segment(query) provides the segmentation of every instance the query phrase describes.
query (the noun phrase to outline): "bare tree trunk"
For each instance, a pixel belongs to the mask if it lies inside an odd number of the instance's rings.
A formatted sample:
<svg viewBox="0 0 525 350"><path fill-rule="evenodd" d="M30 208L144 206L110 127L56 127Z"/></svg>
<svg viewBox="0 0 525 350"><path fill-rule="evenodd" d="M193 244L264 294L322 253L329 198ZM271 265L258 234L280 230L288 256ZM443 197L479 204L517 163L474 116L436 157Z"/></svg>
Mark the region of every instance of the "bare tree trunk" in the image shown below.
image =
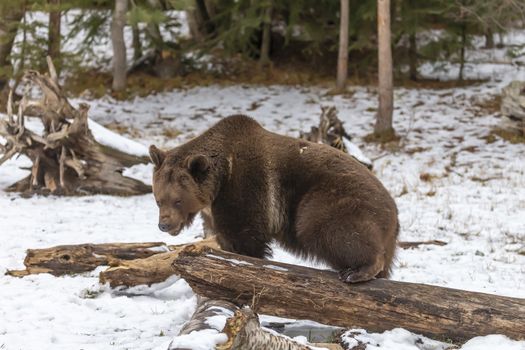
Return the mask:
<svg viewBox="0 0 525 350"><path fill-rule="evenodd" d="M124 28L126 21L126 14L128 5L126 0L115 0L115 6L111 28L111 36L113 48L113 80L112 87L114 91L123 91L126 87L126 48L124 38Z"/></svg>
<svg viewBox="0 0 525 350"><path fill-rule="evenodd" d="M61 35L61 15L60 8L61 0L47 0L50 6L49 19L48 42L48 56L50 56L55 63L57 70L58 75L62 64L60 57Z"/></svg>
<svg viewBox="0 0 525 350"><path fill-rule="evenodd" d="M142 259L171 250L164 242L150 242L148 243L114 243L92 244L65 245L39 249L28 249L24 260L25 270L11 270L6 272L7 275L18 277L26 276L31 274L48 273L57 276L80 273L94 270L97 266L118 264L122 260Z"/></svg>
<svg viewBox="0 0 525 350"><path fill-rule="evenodd" d="M374 130L374 134L384 141L392 139L395 135L392 124L393 106L393 69L391 43L390 14L390 0L377 0L378 14L377 12L378 35L378 63L379 95L379 105L376 122Z"/></svg>
<svg viewBox="0 0 525 350"><path fill-rule="evenodd" d="M339 45L336 86L336 92L341 92L345 90L348 71L348 46L349 24L349 0L340 0L340 22Z"/></svg>
<svg viewBox="0 0 525 350"><path fill-rule="evenodd" d="M459 81L462 81L464 77L465 56L466 42L466 37L467 25L465 21L462 22L461 31L461 39L460 60L460 66L458 78Z"/></svg>
<svg viewBox="0 0 525 350"><path fill-rule="evenodd" d="M485 34L485 47L486 49L490 49L494 48L495 45L494 40L494 34L491 28L487 28Z"/></svg>
<svg viewBox="0 0 525 350"><path fill-rule="evenodd" d="M210 17L210 14L209 9L205 1L206 0L195 0L196 4L196 8L199 13L200 17L201 19L202 17L202 23L204 31L206 35L210 35L213 34L215 29Z"/></svg>
<svg viewBox="0 0 525 350"><path fill-rule="evenodd" d="M201 28L202 19L200 18L199 17L199 12L195 9L191 8L187 10L186 11L186 16L191 36L195 42L202 42L204 38L205 35L202 33Z"/></svg>
<svg viewBox="0 0 525 350"><path fill-rule="evenodd" d="M133 60L135 61L139 60L142 56L142 48L140 36L140 32L137 24L134 24L131 26L132 30L132 36L133 56Z"/></svg>
<svg viewBox="0 0 525 350"><path fill-rule="evenodd" d="M24 13L24 6L9 6L9 4L0 4L0 91L6 86L13 69L10 57L16 34Z"/></svg>
<svg viewBox="0 0 525 350"><path fill-rule="evenodd" d="M153 43L154 47L158 53L160 55L164 47L164 41L158 25L157 23L148 23L146 28L149 36ZM151 8L155 9L162 10L162 4L157 0L147 0L147 1Z"/></svg>
<svg viewBox="0 0 525 350"><path fill-rule="evenodd" d="M263 28L261 48L260 57L259 62L262 67L271 63L270 57L271 37L272 15L272 8L273 4L270 2L267 7L264 11Z"/></svg>
<svg viewBox="0 0 525 350"><path fill-rule="evenodd" d="M409 36L409 75L411 80L416 81L418 73L417 69L418 65L417 50L416 32L411 32Z"/></svg>

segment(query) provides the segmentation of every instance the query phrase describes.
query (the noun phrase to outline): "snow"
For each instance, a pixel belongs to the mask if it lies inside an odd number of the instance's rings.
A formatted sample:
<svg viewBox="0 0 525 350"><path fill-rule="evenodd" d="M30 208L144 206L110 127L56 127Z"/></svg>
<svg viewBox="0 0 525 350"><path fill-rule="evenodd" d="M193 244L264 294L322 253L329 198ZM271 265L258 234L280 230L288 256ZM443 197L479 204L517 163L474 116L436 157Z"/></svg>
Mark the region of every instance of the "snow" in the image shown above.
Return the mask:
<svg viewBox="0 0 525 350"><path fill-rule="evenodd" d="M156 144L164 148L174 147L196 136L221 118L233 113L248 113L270 130L292 136L317 124L321 105L335 105L353 141L374 164L374 172L396 199L401 225L401 240L441 240L449 243L444 246L423 246L398 252L392 278L396 280L436 285L521 298L525 295L525 145L509 143L498 138L490 144L486 138L501 117L478 108L477 103L494 98L511 79L525 80L525 68L517 65L496 49L490 52L477 49L468 51L468 62L465 73L468 78L489 78L486 82L462 88L436 90L395 88L394 126L401 138L400 145L386 149L363 141L364 136L372 130L377 104L375 87L353 86L347 95L327 96L328 86L210 86L176 90L127 101L116 101L109 97L88 101L74 98L73 103L86 102L90 104L90 124L98 141L141 155L147 155L147 144ZM211 349L226 337L218 331L223 320L218 317L209 321L216 329L175 337L194 311L197 299L184 280L175 277L159 285L117 291L98 285L98 270L76 276L55 277L45 274L28 276L21 279L0 275L0 349L167 349L170 343L193 349ZM22 269L26 249L47 247L62 244L162 241L173 245L199 240L203 229L201 220L174 238L157 230L158 210L151 194L126 198L99 195L73 198L35 196L28 199L2 189L27 175L28 158L20 157L0 165L0 269ZM360 339L370 341L367 350L440 349L440 343L425 339L426 347L417 347L416 340L424 338L401 329L394 329L380 334L361 332ZM472 338L461 350L525 349L525 344L498 335ZM425 77L453 78L457 73L457 65L448 65L448 71L436 70L436 65L424 63L419 70ZM323 263L301 260L273 245L275 261L327 268ZM135 130L138 137L133 142L100 126L116 121ZM151 183L152 165L139 165L125 170L125 174ZM515 31L505 37L506 43L525 43L525 31ZM167 139L161 131L169 128L181 131L178 137ZM100 43L100 50L108 54L108 43ZM263 323L277 318L262 315ZM251 107L255 101L260 105L254 111Z"/></svg>
<svg viewBox="0 0 525 350"><path fill-rule="evenodd" d="M90 130L91 130L96 141L108 147L113 148L122 152L145 157L149 157L148 148L142 144L120 135L104 127L98 123L88 118L88 123Z"/></svg>
<svg viewBox="0 0 525 350"><path fill-rule="evenodd" d="M252 265L251 263L244 261L243 261L236 259L226 258L212 254L207 254L207 256L218 260L221 260L229 262L233 265L237 265L246 266Z"/></svg>
<svg viewBox="0 0 525 350"><path fill-rule="evenodd" d="M444 350L451 345L449 344L442 343L409 332L401 328L396 328L380 334L376 333L368 333L364 330L358 329L346 331L342 336L343 342L350 348L350 346L357 346L359 343L366 344L366 350L382 349L411 350Z"/></svg>
<svg viewBox="0 0 525 350"><path fill-rule="evenodd" d="M366 350L384 349L407 350L445 350L451 347L451 344L440 342L418 335L409 332L401 328L397 328L381 333L368 333L362 329L354 329L346 331L342 336L343 342L349 349L360 344L366 344ZM475 337L464 344L457 350L492 350L496 349L513 350L525 350L525 341L514 341L502 335L487 335L489 336Z"/></svg>
<svg viewBox="0 0 525 350"><path fill-rule="evenodd" d="M214 329L205 329L207 330L195 331L186 335L182 335L175 338L171 344L171 348L177 349L178 348L183 349L202 350L206 350L215 349L216 345L223 343L227 341L227 335L218 331Z"/></svg>

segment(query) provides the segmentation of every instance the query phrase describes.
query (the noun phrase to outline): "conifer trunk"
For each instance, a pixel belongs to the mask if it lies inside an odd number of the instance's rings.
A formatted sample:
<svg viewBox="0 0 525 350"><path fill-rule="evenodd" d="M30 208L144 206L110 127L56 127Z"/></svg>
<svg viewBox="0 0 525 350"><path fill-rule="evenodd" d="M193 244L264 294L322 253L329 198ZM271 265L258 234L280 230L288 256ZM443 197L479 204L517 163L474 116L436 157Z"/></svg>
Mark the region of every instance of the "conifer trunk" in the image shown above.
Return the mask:
<svg viewBox="0 0 525 350"><path fill-rule="evenodd" d="M467 25L465 21L463 21L461 27L461 39L460 60L460 66L458 80L462 81L464 77L465 56L466 42L466 37Z"/></svg>
<svg viewBox="0 0 525 350"><path fill-rule="evenodd" d="M392 126L393 104L393 69L391 43L390 14L390 0L377 0L378 47L378 67L379 105L376 122L374 130L374 134L381 140L386 141L394 137L394 131Z"/></svg>
<svg viewBox="0 0 525 350"><path fill-rule="evenodd" d="M115 0L115 6L111 28L111 36L113 47L113 80L112 87L114 91L123 91L126 87L126 48L124 38L124 28L126 21L126 14L128 5L126 0Z"/></svg>
<svg viewBox="0 0 525 350"><path fill-rule="evenodd" d="M348 73L348 48L349 14L349 0L340 0L340 23L339 46L337 72L336 90L340 92L344 91L346 84L347 77Z"/></svg>
<svg viewBox="0 0 525 350"><path fill-rule="evenodd" d="M486 49L490 49L494 48L495 45L494 40L494 34L492 30L493 29L487 28L486 32L485 33L485 47Z"/></svg>
<svg viewBox="0 0 525 350"><path fill-rule="evenodd" d="M409 34L409 75L411 80L416 81L418 72L417 69L418 64L417 53L417 47L416 34L417 33L413 32Z"/></svg>
<svg viewBox="0 0 525 350"><path fill-rule="evenodd" d="M48 0L48 4L50 5L49 18L48 43L48 54L55 63L57 70L58 75L62 65L60 58L61 36L61 13L59 8L61 4L61 0Z"/></svg>
<svg viewBox="0 0 525 350"><path fill-rule="evenodd" d="M135 61L139 60L142 56L142 47L140 39L140 32L137 24L134 24L131 26L132 30L132 36L133 56L133 60Z"/></svg>
<svg viewBox="0 0 525 350"><path fill-rule="evenodd" d="M271 36L272 14L272 3L270 2L267 8L264 9L263 29L262 38L260 57L259 61L262 66L267 65L271 62L270 58Z"/></svg>

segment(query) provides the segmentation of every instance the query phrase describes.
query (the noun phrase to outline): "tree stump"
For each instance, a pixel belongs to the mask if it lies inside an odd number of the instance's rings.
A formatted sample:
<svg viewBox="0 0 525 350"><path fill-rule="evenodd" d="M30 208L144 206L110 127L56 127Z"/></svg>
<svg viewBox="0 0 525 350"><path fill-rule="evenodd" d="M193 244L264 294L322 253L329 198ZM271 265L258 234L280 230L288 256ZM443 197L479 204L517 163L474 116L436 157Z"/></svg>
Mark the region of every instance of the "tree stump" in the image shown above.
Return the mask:
<svg viewBox="0 0 525 350"><path fill-rule="evenodd" d="M519 136L525 136L525 82L517 81L513 81L502 90L501 113L506 117L503 121L501 125L502 128Z"/></svg>
<svg viewBox="0 0 525 350"><path fill-rule="evenodd" d="M63 195L105 194L114 195L137 195L151 192L151 187L140 181L122 175L123 168L138 164L145 164L149 162L149 158L126 153L99 143L94 137L88 125L88 104L81 103L77 109L70 104L59 86L55 69L50 58L48 57L49 76L31 70L26 72L23 80L26 85L25 93L19 104L16 119L14 115L12 92L9 97L7 108L7 119L0 120L0 137L5 138L5 144L0 144L0 165L16 155L26 155L32 162L30 175L10 186L7 190L22 192L29 194L37 193ZM40 135L28 129L25 122L27 115L39 118L44 128L43 134ZM38 86L43 94L40 100L30 100L28 96L32 86Z"/></svg>

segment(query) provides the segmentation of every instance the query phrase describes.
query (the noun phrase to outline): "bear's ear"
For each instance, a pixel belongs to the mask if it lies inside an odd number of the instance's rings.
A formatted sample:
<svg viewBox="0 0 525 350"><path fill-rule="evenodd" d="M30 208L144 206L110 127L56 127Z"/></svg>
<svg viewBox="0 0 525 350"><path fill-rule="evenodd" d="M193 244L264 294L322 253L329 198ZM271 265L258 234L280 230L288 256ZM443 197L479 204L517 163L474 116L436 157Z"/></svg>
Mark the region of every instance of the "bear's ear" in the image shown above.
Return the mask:
<svg viewBox="0 0 525 350"><path fill-rule="evenodd" d="M190 155L186 160L186 165L191 175L199 182L203 180L207 175L210 164L207 156L203 155Z"/></svg>
<svg viewBox="0 0 525 350"><path fill-rule="evenodd" d="M150 157L156 168L159 168L163 162L166 156L166 152L163 151L159 149L154 145L151 145L149 148Z"/></svg>

